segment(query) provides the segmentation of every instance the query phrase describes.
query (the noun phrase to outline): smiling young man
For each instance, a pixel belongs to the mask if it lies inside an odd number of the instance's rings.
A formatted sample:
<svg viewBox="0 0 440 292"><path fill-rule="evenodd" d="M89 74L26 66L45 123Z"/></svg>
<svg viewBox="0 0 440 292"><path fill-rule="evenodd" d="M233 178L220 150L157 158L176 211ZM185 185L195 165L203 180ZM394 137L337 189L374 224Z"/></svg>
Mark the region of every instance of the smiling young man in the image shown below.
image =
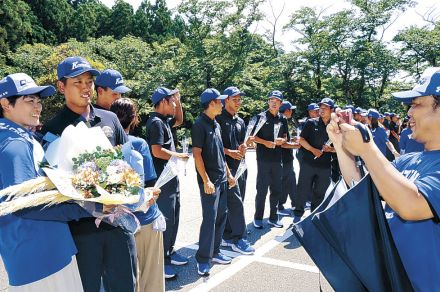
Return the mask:
<svg viewBox="0 0 440 292"><path fill-rule="evenodd" d="M331 153L335 150L326 144L329 138L326 130L326 126L330 120L331 114L335 106L333 100L329 98L323 98L319 104L320 110L319 109L320 117L307 120L300 135L300 143L302 147L298 150L301 156L301 168L298 180L297 193L294 199L294 215L300 218L304 213L304 206L310 196L312 212L322 201L326 191L330 183L331 171Z"/></svg>
<svg viewBox="0 0 440 292"><path fill-rule="evenodd" d="M95 108L109 110L113 102L121 98L123 94L127 93L132 90L126 86L125 86L123 78L120 72L116 70L112 69L107 69L102 71L100 75L96 77L95 84L97 94L97 98Z"/></svg>
<svg viewBox="0 0 440 292"><path fill-rule="evenodd" d="M339 120L337 116L333 115L328 131L338 154L342 173L347 184L351 185L352 181L358 181L360 176L354 162L354 155L358 155L363 159L376 186L382 198L387 204L385 209L386 215L391 232L403 264L415 291L438 291L440 284L440 228L439 222L440 203L440 68L427 68L417 85L411 90L393 93L397 100L411 105L408 113L410 126L413 132L413 138L425 145L425 151L405 154L391 164L373 142L363 143L360 133L353 125L342 124L338 125Z"/></svg>
<svg viewBox="0 0 440 292"><path fill-rule="evenodd" d="M216 121L220 124L222 139L226 161L234 177L242 159L244 159L246 151L245 139L246 129L245 123L238 115L242 100L241 97L245 95L239 88L232 86L225 89L223 94L228 96L224 101L224 107L221 114L216 117ZM238 178L236 186L227 190L227 205L228 209L227 220L223 236L222 244L230 247L237 252L248 255L254 253L254 249L246 239L246 226L243 202L245 196L247 171Z"/></svg>
<svg viewBox="0 0 440 292"><path fill-rule="evenodd" d="M268 95L268 110L257 116L265 116L267 120L255 136L255 141L257 145L256 153L257 157L257 183L256 187L257 191L255 199L255 211L254 215L253 226L258 229L263 229L263 220L266 198L269 186L271 191L269 198L270 206L270 212L268 224L276 228L282 228L283 226L278 217L277 212L277 207L282 191L282 176L283 172L282 163L282 150L281 146L286 142L288 132L287 121L279 112L283 97L283 93L278 90L273 90ZM281 124L278 136L274 138L274 128L276 124Z"/></svg>
<svg viewBox="0 0 440 292"><path fill-rule="evenodd" d="M122 228L116 227L103 223L97 229L94 218L85 218L78 222L70 223L69 226L79 251L77 257L81 278L85 291L99 292L102 278L105 287L111 291L134 291L136 278L136 253L134 236L125 232ZM101 127L103 131L113 146L124 144L129 140L116 115L112 112L95 108L90 104L94 91L94 76L99 75L99 71L92 68L90 64L82 57L68 57L59 63L57 70L58 79L57 84L59 92L64 95L66 104L52 119L45 124L42 130L43 134L49 132L59 136L68 125L75 125L82 121L90 127Z"/></svg>
<svg viewBox="0 0 440 292"><path fill-rule="evenodd" d="M236 183L226 163L224 148L221 137L221 131L219 125L214 118L222 113L222 104L221 100L225 99L227 95L221 95L215 88L208 88L200 95L200 101L204 110L196 120L192 128L192 143L198 184L201 196L202 212L202 223L200 228L199 243L199 248L196 254L196 258L198 270L198 274L202 276L209 276L211 261L220 264L228 264L233 260L229 257L220 253L220 245L227 217L227 191L228 185L232 188Z"/></svg>
<svg viewBox="0 0 440 292"><path fill-rule="evenodd" d="M180 100L180 94L178 90L171 90L165 87L159 87L154 92L151 97L154 108L154 112L150 113L146 126L147 133L146 140L150 147L151 154L157 176L159 177L167 164L169 159L176 157L183 159L189 159L188 153L180 153L176 152L175 145L172 133L172 128L180 126L183 121L183 112ZM158 197L157 203L166 220L167 227L163 234L164 261L165 279L171 279L176 277L177 273L172 265L184 265L188 263L188 259L174 251L174 247L177 235L180 215L180 190L178 177L175 177L161 188L161 196Z"/></svg>
<svg viewBox="0 0 440 292"><path fill-rule="evenodd" d="M42 208L40 207L28 208L12 214L0 217L0 254L5 265L10 284L9 291L83 291L75 255L77 251L68 226L67 221L91 216L76 204L60 204L55 206ZM30 129L39 125L39 120L42 109L41 99L53 95L56 90L51 86L37 86L31 77L23 73L17 73L6 76L0 83L0 189L21 183L28 180L36 178L41 175L39 164L43 160L44 153L39 143L34 139Z"/></svg>

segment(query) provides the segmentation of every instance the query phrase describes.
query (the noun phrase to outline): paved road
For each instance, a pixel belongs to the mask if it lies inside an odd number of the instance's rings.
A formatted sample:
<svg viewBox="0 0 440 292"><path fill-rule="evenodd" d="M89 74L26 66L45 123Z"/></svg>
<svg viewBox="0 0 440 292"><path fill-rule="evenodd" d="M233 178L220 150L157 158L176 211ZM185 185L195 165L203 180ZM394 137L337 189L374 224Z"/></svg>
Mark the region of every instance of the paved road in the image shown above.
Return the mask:
<svg viewBox="0 0 440 292"><path fill-rule="evenodd" d="M191 258L188 265L177 267L178 275L177 279L165 282L167 291L250 291L254 292L263 291L319 291L321 285L323 291L332 291L332 289L309 257L287 228L292 222L292 218L286 217L282 218L285 228L279 229L266 227L261 230L254 229L251 225L254 209L256 167L255 152L248 152L247 156L248 172L247 192L245 202L246 221L250 232L249 239L256 249L255 255L249 256L240 255L227 248L222 249L224 253L234 258L230 265L214 265L209 278L202 278L197 275L196 262L194 256L196 251L201 220L201 207L193 160L191 158L187 165L187 176L181 175L181 218L176 249L181 253ZM0 292L6 291L7 283L7 278L0 261ZM269 207L267 202L266 207L266 216L268 216ZM297 170L298 165L294 165Z"/></svg>

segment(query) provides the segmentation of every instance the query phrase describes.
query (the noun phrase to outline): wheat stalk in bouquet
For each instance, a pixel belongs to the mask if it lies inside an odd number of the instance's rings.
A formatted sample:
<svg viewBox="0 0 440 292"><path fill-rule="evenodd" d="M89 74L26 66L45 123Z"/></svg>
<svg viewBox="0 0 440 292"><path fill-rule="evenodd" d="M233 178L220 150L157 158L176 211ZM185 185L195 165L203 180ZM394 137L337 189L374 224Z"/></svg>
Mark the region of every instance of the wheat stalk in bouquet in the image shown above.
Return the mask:
<svg viewBox="0 0 440 292"><path fill-rule="evenodd" d="M257 118L255 115L249 122L247 129L245 134L244 143L246 143L252 132L257 122ZM247 168L246 161L245 163L245 158L242 158L238 167L236 173L234 177L236 181L241 175L242 175ZM262 124L260 127L261 128Z"/></svg>

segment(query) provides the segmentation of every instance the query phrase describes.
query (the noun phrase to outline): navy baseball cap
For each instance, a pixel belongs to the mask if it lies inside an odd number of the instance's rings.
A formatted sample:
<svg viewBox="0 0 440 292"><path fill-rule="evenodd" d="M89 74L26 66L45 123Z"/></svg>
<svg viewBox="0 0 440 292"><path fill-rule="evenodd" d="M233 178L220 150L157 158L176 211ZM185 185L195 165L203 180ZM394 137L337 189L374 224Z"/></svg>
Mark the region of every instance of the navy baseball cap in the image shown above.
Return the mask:
<svg viewBox="0 0 440 292"><path fill-rule="evenodd" d="M296 106L292 105L289 101L283 101L279 109L280 112L282 113L287 110L290 109L296 109Z"/></svg>
<svg viewBox="0 0 440 292"><path fill-rule="evenodd" d="M56 91L54 87L50 85L48 86L37 86L33 79L25 73L15 73L7 76L0 80L0 99L9 97L14 96L38 95L43 98L53 95Z"/></svg>
<svg viewBox="0 0 440 292"><path fill-rule="evenodd" d="M332 99L327 97L328 98L323 98L319 103L318 105L320 106L322 104L326 105L333 109L335 105L333 100Z"/></svg>
<svg viewBox="0 0 440 292"><path fill-rule="evenodd" d="M380 118L380 114L376 109L370 108L368 111L368 117L369 117L373 118L378 119Z"/></svg>
<svg viewBox="0 0 440 292"><path fill-rule="evenodd" d="M95 83L95 85L102 87L105 87L109 88L114 92L123 94L128 92L132 90L131 89L125 86L124 83L122 75L116 70L111 69L107 69L103 71L102 71L100 75L96 78Z"/></svg>
<svg viewBox="0 0 440 292"><path fill-rule="evenodd" d="M386 117L390 116L390 113L389 112L385 112L384 115Z"/></svg>
<svg viewBox="0 0 440 292"><path fill-rule="evenodd" d="M240 89L234 86L230 86L224 90L223 95L227 95L229 97L240 95L243 96L247 95L244 92L240 91Z"/></svg>
<svg viewBox="0 0 440 292"><path fill-rule="evenodd" d="M284 99L283 98L283 95L281 91L277 90L273 90L275 91L271 91L268 95L268 98L274 97L280 100Z"/></svg>
<svg viewBox="0 0 440 292"><path fill-rule="evenodd" d="M353 114L354 112L354 106L352 105L346 105L345 107L344 105L344 110L350 109Z"/></svg>
<svg viewBox="0 0 440 292"><path fill-rule="evenodd" d="M412 90L397 92L391 93L395 98L404 103L411 103L413 99L423 96L436 95L440 95L440 67L430 67L425 70L417 83Z"/></svg>
<svg viewBox="0 0 440 292"><path fill-rule="evenodd" d="M207 88L200 96L200 101L203 105L204 104L216 99L223 100L227 98L229 96L227 95L220 95L219 91L217 89L211 88Z"/></svg>
<svg viewBox="0 0 440 292"><path fill-rule="evenodd" d="M360 114L362 113L363 109L359 107L357 107L355 108L353 113Z"/></svg>
<svg viewBox="0 0 440 292"><path fill-rule="evenodd" d="M318 104L314 103L312 103L308 105L307 108L308 111L315 110L319 110L319 108Z"/></svg>
<svg viewBox="0 0 440 292"><path fill-rule="evenodd" d="M78 56L68 57L58 64L57 71L58 80L61 80L63 78L70 78L78 76L86 72L90 72L93 76L97 76L101 73L99 71L91 67L89 62L83 58Z"/></svg>
<svg viewBox="0 0 440 292"><path fill-rule="evenodd" d="M171 96L179 91L177 89L171 90L165 87L158 87L154 92L151 97L151 98L153 105L158 103L159 102L164 98L170 96Z"/></svg>

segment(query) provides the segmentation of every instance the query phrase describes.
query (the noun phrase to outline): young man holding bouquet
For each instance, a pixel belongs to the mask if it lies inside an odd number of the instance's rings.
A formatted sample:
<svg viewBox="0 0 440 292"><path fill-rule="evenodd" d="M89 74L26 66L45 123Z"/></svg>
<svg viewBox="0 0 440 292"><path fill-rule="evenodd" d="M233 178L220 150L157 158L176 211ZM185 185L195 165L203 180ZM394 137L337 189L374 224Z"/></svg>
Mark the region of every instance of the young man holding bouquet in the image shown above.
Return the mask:
<svg viewBox="0 0 440 292"><path fill-rule="evenodd" d="M175 145L172 133L171 128L181 125L183 121L183 112L180 100L180 94L178 90L170 90L164 87L160 87L156 89L151 98L154 108L154 112L150 114L149 118L146 125L147 131L147 135L146 140L149 144L157 177L159 177L168 161L172 156L184 159L188 159L188 154L176 152ZM180 215L180 194L178 177L175 177L161 188L161 194L157 201L159 208L166 219L166 229L163 234L163 243L165 262L165 278L170 279L176 277L176 272L172 265L184 265L188 263L188 259L180 255L174 251L174 245L176 240Z"/></svg>
<svg viewBox="0 0 440 292"><path fill-rule="evenodd" d="M7 270L10 286L9 291L46 291L50 292L63 291L70 291L74 292L83 291L75 255L77 251L66 221L92 216L76 204L67 203L45 208L40 207L28 208L0 218L0 254ZM0 81L0 190L39 177L39 163L43 160L44 153L39 143L34 138L30 129L39 125L39 118L42 110L41 99L55 94L55 88L51 86L37 86L31 77L23 73L10 74ZM5 200L0 197L0 202Z"/></svg>
<svg viewBox="0 0 440 292"><path fill-rule="evenodd" d="M126 292L135 290L136 272L136 253L134 236L125 232L122 228L103 223L97 229L94 218L86 218L69 225L78 250L77 260L83 286L85 291L98 292L101 286L101 277L105 287L112 291ZM57 70L58 80L57 84L59 92L65 96L66 104L55 116L43 126L43 134L49 132L59 136L68 125L75 125L82 121L90 127L101 127L113 146L124 144L128 139L116 115L109 111L97 109L90 104L94 89L94 77L101 73L93 68L83 57L68 57L59 64Z"/></svg>
<svg viewBox="0 0 440 292"><path fill-rule="evenodd" d="M200 95L200 100L204 110L195 122L192 128L192 140L193 152L197 174L197 179L201 195L202 213L202 222L200 230L199 243L199 248L196 255L198 274L202 276L208 276L210 271L210 261L221 264L229 264L232 259L220 253L220 246L227 216L227 191L228 185L232 188L236 183L227 165L219 125L214 118L222 113L222 104L221 100L226 98L226 95L220 95L217 89L209 88Z"/></svg>

